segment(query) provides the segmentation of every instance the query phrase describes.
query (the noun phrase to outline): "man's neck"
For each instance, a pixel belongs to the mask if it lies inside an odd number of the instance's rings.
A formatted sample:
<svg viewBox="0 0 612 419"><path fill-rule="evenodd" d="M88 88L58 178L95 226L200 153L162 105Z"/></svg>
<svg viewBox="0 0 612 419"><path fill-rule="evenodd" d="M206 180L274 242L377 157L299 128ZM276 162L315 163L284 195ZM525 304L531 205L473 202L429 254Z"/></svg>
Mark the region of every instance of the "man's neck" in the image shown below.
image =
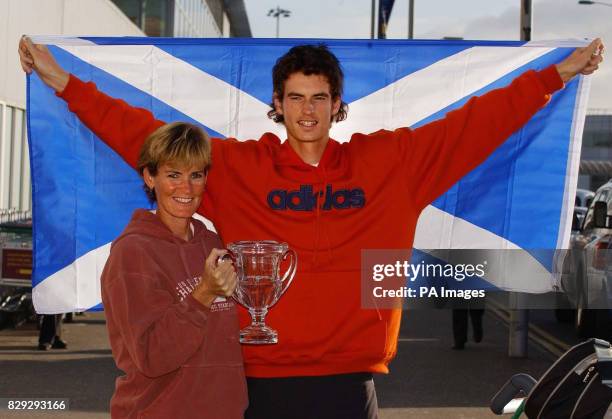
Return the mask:
<svg viewBox="0 0 612 419"><path fill-rule="evenodd" d="M308 164L315 165L319 163L327 145L329 138L321 141L311 142L306 142L294 140L288 140L290 145L293 149L304 162Z"/></svg>

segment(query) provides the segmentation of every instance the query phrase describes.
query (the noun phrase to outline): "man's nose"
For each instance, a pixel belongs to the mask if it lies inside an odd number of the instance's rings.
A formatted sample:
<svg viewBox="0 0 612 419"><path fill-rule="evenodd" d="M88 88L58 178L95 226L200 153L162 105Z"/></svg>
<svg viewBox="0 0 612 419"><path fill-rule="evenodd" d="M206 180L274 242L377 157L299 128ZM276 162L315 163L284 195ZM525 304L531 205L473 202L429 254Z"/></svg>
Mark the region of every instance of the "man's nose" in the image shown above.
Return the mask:
<svg viewBox="0 0 612 419"><path fill-rule="evenodd" d="M314 103L312 100L308 100L304 102L303 111L310 114L310 113L314 112Z"/></svg>

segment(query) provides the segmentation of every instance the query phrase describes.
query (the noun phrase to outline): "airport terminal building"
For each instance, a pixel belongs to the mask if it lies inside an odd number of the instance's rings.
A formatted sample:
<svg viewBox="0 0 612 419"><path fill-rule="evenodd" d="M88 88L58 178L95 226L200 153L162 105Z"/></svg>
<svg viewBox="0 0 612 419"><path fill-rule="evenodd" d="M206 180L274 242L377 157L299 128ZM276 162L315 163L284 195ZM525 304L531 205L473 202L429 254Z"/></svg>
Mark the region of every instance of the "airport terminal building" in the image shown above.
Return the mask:
<svg viewBox="0 0 612 419"><path fill-rule="evenodd" d="M612 178L612 110L598 109L594 109L589 111L586 118L582 145L579 184L579 188L588 189L594 191L602 185Z"/></svg>
<svg viewBox="0 0 612 419"><path fill-rule="evenodd" d="M5 28L0 34L0 88L0 214L14 213L27 214L31 211L31 185L26 127L26 78L20 66L16 50L19 38L23 34L33 35L100 36L154 36L177 37L251 37L251 32L243 1L213 0L6 0L0 1L0 27Z"/></svg>
<svg viewBox="0 0 612 419"><path fill-rule="evenodd" d="M0 32L0 44L4 46L0 51L0 214L9 210L23 212L31 210L31 188L25 117L26 99L26 81L18 62L16 50L19 37L23 34L38 35L140 36L187 37L251 37L251 31L243 0L44 0L5 0L0 3L0 26L7 29ZM612 178L612 109L596 109L588 111L584 131L579 180L579 188L594 190Z"/></svg>

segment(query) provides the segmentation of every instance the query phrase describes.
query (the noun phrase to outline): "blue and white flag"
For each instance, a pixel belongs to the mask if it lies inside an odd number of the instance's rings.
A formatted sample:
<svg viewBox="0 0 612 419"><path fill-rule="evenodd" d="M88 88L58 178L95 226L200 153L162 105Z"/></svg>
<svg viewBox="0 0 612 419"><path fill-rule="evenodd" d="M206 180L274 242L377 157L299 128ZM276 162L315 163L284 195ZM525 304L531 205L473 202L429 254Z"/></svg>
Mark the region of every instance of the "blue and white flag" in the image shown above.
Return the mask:
<svg viewBox="0 0 612 419"><path fill-rule="evenodd" d="M67 107L35 74L28 82L28 121L33 188L34 250L33 296L38 313L52 313L101 308L100 277L112 241L122 230L136 207L149 207L138 174L76 118ZM133 105L150 109L156 118L166 121L190 121L201 125L214 137L257 138L267 130L285 138L284 128L266 117L272 93L271 70L277 58L295 44L318 43L322 40L107 38L34 38L35 42L46 43L62 67L82 79L95 82L100 90ZM568 247L589 77L577 77L524 127L509 138L497 151L424 211L417 228L415 248L524 249L552 249ZM528 69L543 69L562 60L585 41L532 43L477 41L377 41L329 40L325 42L340 60L346 76L344 99L349 105L348 119L333 126L331 137L344 142L354 133L425 124L464 104L470 97L504 85ZM554 281L530 281L517 275L513 278L486 278L502 289L541 292L552 290ZM550 274L554 261L533 255L531 268Z"/></svg>

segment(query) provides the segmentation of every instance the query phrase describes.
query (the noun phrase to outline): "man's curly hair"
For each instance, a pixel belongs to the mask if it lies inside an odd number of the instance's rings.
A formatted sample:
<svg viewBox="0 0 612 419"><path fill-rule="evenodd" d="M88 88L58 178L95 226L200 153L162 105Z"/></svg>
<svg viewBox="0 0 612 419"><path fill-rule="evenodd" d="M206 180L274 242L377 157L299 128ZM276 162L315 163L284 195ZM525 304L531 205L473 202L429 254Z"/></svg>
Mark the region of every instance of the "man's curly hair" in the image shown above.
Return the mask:
<svg viewBox="0 0 612 419"><path fill-rule="evenodd" d="M284 83L292 74L301 72L305 75L321 75L327 78L330 87L330 91L333 101L342 97L344 75L337 57L331 52L325 44L317 45L301 45L293 47L285 54L278 59L273 69L273 94L281 101L284 95ZM339 122L346 119L348 110L348 105L342 100L341 105L337 114L332 117L332 121ZM272 119L276 122L284 122L283 115L277 113L274 104L274 100L270 105L272 109L267 113L268 117Z"/></svg>

